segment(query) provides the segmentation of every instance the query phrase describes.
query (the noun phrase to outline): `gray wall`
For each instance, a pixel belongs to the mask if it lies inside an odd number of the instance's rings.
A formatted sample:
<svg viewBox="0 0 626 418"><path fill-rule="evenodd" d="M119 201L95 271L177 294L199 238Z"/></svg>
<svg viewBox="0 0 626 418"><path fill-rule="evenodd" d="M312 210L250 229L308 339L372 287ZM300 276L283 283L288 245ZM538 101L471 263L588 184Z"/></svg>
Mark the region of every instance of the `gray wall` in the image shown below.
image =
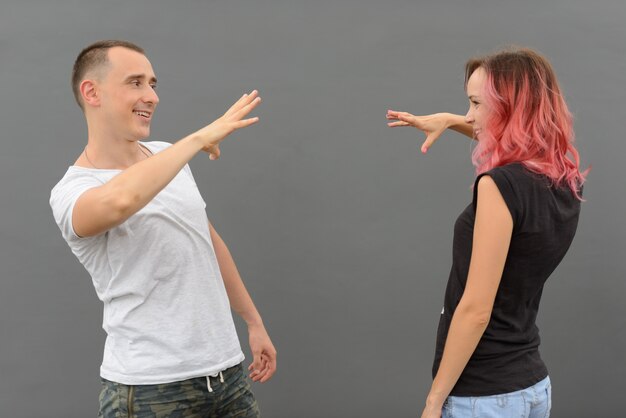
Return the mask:
<svg viewBox="0 0 626 418"><path fill-rule="evenodd" d="M549 367L554 385L553 417L618 417L626 376L626 319L624 275L626 194L624 184L626 76L626 4L623 0L441 1L435 2L306 0L152 1L4 0L0 9L0 193L0 417L95 417L104 334L101 328L101 307L88 276L60 236L48 205L49 191L87 142L84 121L72 98L68 82L72 61L83 46L102 38L127 38L145 47L158 76L161 102L153 126L153 139L173 141L213 120L246 89L259 88L265 101L256 111L261 123L226 140L218 163L199 156L191 163L211 220L229 245L279 351L279 370L272 382L254 387L265 417L409 417L418 415L429 387L435 333L451 259L452 226L457 215L469 201L473 170L470 160L470 141L454 133L447 134L426 157L418 153L422 138L415 130L386 129L386 108L422 113L439 111L466 112L462 68L466 58L511 43L537 48L551 58L576 119L577 142L585 166L594 165L587 184L578 234L572 248L547 285L539 318L543 339L542 354ZM240 335L247 351L246 331L239 321Z"/></svg>

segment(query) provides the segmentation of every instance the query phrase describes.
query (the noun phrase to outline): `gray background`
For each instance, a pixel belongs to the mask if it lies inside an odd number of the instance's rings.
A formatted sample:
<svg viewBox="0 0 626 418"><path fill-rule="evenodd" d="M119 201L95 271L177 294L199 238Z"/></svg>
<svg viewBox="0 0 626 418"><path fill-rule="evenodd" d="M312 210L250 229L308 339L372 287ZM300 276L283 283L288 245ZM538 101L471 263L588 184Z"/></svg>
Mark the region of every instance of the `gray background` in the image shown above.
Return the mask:
<svg viewBox="0 0 626 418"><path fill-rule="evenodd" d="M0 127L0 267L0 417L95 417L104 334L101 327L101 307L89 278L60 236L48 205L49 191L85 146L86 131L80 111L73 102L68 81L74 57L87 44L103 38L127 38L146 48L159 80L160 105L153 126L152 139L173 141L213 120L244 91L257 87L265 100L256 113L261 123L226 140L218 163L199 155L191 164L214 225L228 243L279 352L279 371L270 383L254 386L265 417L407 417L419 415L428 389L435 332L451 261L452 224L469 200L473 173L470 141L453 132L445 135L426 157L418 153L423 136L413 129L386 129L385 111L390 108L421 114L439 111L466 112L462 70L466 58L512 43L538 48L552 60L574 115L578 146L585 166L592 165L576 241L546 287L539 322L543 337L542 352L553 379L553 417L619 417L626 377L626 321L624 272L626 195L624 184L626 76L626 4L623 0L577 1L347 1L307 0L151 1L3 0L0 11ZM243 344L247 352L246 330L238 323Z"/></svg>

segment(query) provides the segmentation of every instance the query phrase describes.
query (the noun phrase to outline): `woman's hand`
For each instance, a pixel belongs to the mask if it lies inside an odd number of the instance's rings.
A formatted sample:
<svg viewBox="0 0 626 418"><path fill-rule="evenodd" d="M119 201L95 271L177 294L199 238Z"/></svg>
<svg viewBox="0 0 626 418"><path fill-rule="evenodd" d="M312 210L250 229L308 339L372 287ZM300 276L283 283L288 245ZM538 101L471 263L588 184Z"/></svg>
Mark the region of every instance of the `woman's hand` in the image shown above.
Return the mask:
<svg viewBox="0 0 626 418"><path fill-rule="evenodd" d="M447 129L451 129L475 140L472 126L465 121L465 116L448 113L439 113L422 116L416 116L406 112L401 112L388 110L386 118L393 121L388 123L388 127L396 127L409 126L414 127L422 131L426 135L426 139L422 145L421 150L424 154L435 143L443 132Z"/></svg>
<svg viewBox="0 0 626 418"><path fill-rule="evenodd" d="M426 400L426 404L421 416L421 418L440 418L442 415L442 410L445 399L442 394L438 396L430 392Z"/></svg>
<svg viewBox="0 0 626 418"><path fill-rule="evenodd" d="M422 131L426 135L426 139L422 145L421 149L422 153L426 153L429 148L435 143L440 136L450 125L450 114L446 113L439 113L423 116L416 116L407 112L403 112L388 110L386 118L393 121L388 123L388 127L400 127L409 126L414 127Z"/></svg>
<svg viewBox="0 0 626 418"><path fill-rule="evenodd" d="M442 414L442 408L433 408L426 406L423 411L421 417L422 418L441 418Z"/></svg>

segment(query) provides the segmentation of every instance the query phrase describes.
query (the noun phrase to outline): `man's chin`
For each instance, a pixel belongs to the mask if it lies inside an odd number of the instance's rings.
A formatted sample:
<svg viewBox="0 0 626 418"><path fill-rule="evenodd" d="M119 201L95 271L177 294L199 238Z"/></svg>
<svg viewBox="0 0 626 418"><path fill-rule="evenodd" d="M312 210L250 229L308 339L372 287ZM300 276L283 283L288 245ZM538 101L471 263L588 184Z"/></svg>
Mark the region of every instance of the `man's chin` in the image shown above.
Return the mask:
<svg viewBox="0 0 626 418"><path fill-rule="evenodd" d="M150 135L150 131L148 128L147 132L145 129L138 133L137 137L139 141L141 141L147 139Z"/></svg>

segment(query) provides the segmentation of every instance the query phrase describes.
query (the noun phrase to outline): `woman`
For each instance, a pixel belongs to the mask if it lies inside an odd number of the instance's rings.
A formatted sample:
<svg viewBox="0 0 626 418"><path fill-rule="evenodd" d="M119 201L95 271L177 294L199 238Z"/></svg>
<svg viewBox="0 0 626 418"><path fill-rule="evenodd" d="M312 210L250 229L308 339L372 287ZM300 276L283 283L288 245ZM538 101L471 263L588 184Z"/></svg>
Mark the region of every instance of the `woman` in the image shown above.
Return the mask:
<svg viewBox="0 0 626 418"><path fill-rule="evenodd" d="M466 65L465 87L469 100L469 111L465 117L443 113L419 117L404 112L388 111L389 127L414 126L428 135L421 151L425 153L447 127L478 140L472 157L478 175L474 183L472 203L461 213L454 227L453 262L439 325L433 372L434 380L421 417L548 417L551 405L551 388L547 370L538 352L539 336L535 321L544 283L562 259L571 243L577 227L584 173L579 172L579 155L573 145L572 119L551 66L545 58L530 49L514 49L471 60Z"/></svg>

